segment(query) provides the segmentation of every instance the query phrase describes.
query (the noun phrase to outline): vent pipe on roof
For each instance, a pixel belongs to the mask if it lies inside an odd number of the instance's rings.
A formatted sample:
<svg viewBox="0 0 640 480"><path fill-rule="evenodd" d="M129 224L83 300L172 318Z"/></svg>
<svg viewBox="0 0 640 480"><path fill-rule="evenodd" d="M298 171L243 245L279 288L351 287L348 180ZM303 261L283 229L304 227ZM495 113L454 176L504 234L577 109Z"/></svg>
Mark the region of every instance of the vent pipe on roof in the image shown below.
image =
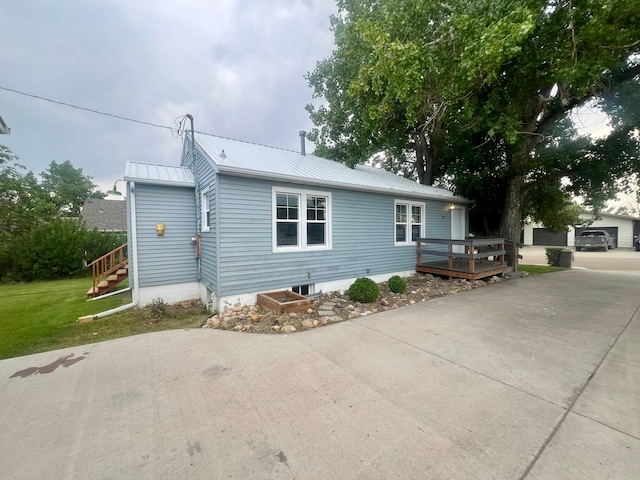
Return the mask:
<svg viewBox="0 0 640 480"><path fill-rule="evenodd" d="M301 131L299 132L300 140L300 151L301 155L305 156L306 155L305 148L305 143L306 133L305 131Z"/></svg>

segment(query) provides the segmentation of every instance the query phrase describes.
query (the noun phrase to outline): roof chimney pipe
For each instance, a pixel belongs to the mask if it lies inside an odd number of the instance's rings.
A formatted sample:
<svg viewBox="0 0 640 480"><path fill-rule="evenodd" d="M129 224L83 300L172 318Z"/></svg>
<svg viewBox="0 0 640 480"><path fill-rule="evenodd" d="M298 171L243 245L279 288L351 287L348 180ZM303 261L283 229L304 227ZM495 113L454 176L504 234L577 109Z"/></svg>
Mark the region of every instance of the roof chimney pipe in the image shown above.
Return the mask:
<svg viewBox="0 0 640 480"><path fill-rule="evenodd" d="M306 133L305 131L301 131L299 132L300 140L300 151L301 155L305 156L306 155L305 146L305 141Z"/></svg>

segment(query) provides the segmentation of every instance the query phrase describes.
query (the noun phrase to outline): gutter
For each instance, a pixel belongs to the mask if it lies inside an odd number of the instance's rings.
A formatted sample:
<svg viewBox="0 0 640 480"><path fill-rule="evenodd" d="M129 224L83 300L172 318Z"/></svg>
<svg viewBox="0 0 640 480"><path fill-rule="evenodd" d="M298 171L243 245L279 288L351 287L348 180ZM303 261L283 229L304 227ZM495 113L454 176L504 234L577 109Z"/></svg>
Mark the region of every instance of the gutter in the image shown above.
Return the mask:
<svg viewBox="0 0 640 480"><path fill-rule="evenodd" d="M95 314L85 316L77 318L78 323L87 323L100 318L132 308L138 305L139 301L138 259L137 246L137 223L135 197L135 186L134 182L129 182L129 193L128 198L130 202L131 222L131 238L129 243L131 247L131 255L130 262L133 273L132 302L112 309Z"/></svg>

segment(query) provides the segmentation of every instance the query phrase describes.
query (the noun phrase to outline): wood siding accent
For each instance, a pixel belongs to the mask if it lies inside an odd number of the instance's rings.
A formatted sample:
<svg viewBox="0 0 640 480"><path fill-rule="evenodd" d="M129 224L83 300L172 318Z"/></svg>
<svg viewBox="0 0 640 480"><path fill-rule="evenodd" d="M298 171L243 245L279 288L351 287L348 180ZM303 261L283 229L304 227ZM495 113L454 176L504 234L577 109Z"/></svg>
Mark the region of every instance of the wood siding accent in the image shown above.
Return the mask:
<svg viewBox="0 0 640 480"><path fill-rule="evenodd" d="M137 183L135 186L137 226L139 287L186 283L197 281L197 261L195 257L195 249L192 239L196 234L194 189L182 187L149 185ZM156 223L165 223L165 231L162 237L156 235Z"/></svg>
<svg viewBox="0 0 640 480"><path fill-rule="evenodd" d="M415 269L415 245L394 246L394 199L426 203L426 236L448 238L451 232L450 214L447 210L448 203L408 197L322 188L332 194L332 250L273 253L272 236L272 186L295 190L315 188L309 185L289 184L222 175L218 177L218 210L220 274L219 295L223 296L251 292L272 290L280 288L409 270Z"/></svg>

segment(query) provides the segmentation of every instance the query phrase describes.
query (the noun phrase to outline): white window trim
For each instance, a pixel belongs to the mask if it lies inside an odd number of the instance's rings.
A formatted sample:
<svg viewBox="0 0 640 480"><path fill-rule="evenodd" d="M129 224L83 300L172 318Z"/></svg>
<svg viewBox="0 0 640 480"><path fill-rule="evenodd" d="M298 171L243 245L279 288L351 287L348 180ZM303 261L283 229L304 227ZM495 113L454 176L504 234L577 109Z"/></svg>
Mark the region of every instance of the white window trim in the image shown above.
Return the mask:
<svg viewBox="0 0 640 480"><path fill-rule="evenodd" d="M288 187L284 187L272 186L272 249L274 253L319 251L332 249L332 196L330 192L300 189ZM299 214L299 246L277 246L277 193L299 195L301 208ZM307 227L306 202L307 196L319 196L327 198L326 218L325 245L307 245Z"/></svg>
<svg viewBox="0 0 640 480"><path fill-rule="evenodd" d="M206 212L204 206L206 200L209 213L210 214L211 205L210 190L208 187L202 190L200 198L201 232L210 232L210 224L208 227L206 224Z"/></svg>
<svg viewBox="0 0 640 480"><path fill-rule="evenodd" d="M411 240L412 224L412 207L417 206L421 207L421 222L420 237L425 237L426 215L426 203L407 200L396 199L394 200L393 219L393 234L394 246L401 246L416 245L416 242ZM407 215L406 238L409 240L402 242L398 242L396 239L396 213L398 205L407 205Z"/></svg>

